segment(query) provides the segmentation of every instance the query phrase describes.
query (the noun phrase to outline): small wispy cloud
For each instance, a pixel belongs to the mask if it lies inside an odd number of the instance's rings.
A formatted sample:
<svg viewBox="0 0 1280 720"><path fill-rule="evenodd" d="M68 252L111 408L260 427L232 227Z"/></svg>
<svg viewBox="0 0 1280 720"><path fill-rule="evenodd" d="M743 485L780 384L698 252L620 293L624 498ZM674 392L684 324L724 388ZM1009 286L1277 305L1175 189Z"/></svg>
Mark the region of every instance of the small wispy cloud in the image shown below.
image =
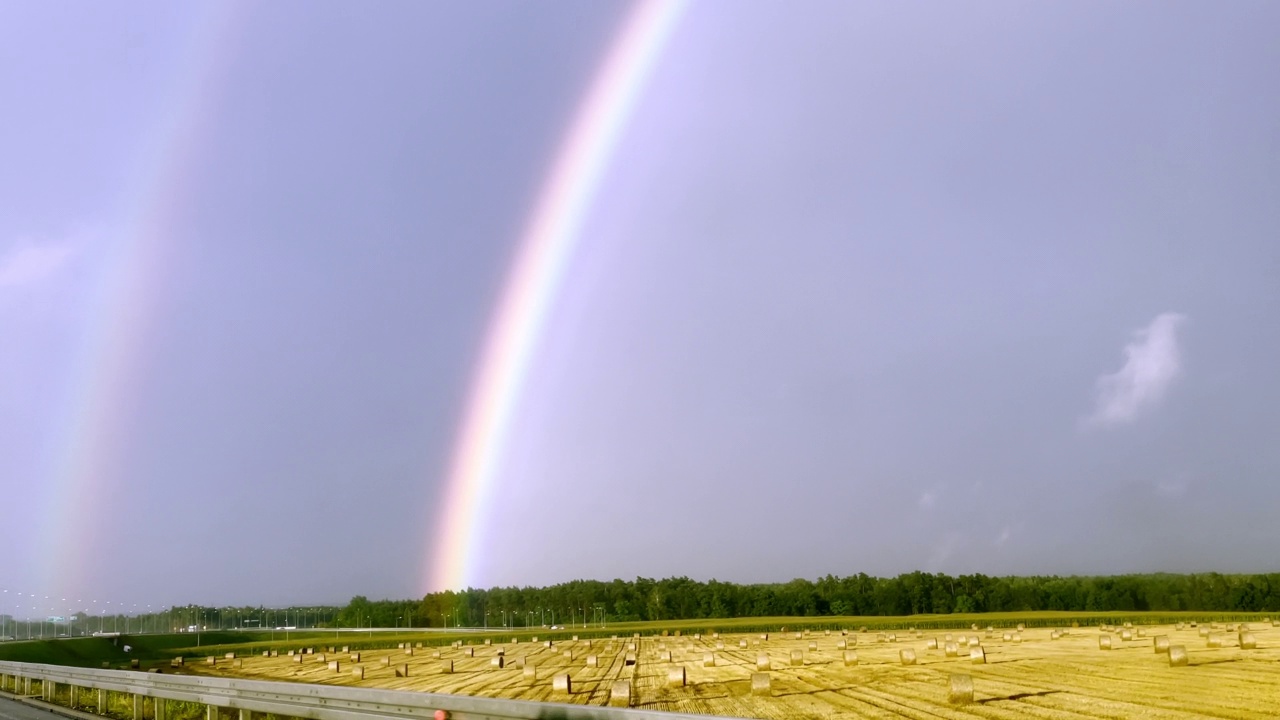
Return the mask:
<svg viewBox="0 0 1280 720"><path fill-rule="evenodd" d="M1100 377L1097 381L1096 409L1086 422L1092 425L1110 427L1132 422L1147 408L1157 403L1181 372L1180 350L1178 343L1177 330L1185 318L1179 314L1170 312L1159 315L1146 327L1137 332L1134 339L1124 347L1125 364L1118 372Z"/></svg>
<svg viewBox="0 0 1280 720"><path fill-rule="evenodd" d="M0 257L0 289L26 286L40 282L53 275L69 261L73 254L70 245L59 243L37 244L21 240Z"/></svg>

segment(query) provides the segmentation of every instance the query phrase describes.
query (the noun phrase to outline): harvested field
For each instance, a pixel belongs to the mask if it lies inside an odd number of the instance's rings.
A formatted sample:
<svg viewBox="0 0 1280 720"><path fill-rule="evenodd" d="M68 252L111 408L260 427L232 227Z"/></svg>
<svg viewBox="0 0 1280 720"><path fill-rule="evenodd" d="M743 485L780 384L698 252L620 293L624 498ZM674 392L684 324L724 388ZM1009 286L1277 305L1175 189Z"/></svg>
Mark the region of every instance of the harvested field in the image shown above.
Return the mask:
<svg viewBox="0 0 1280 720"><path fill-rule="evenodd" d="M968 627L938 631L978 639L986 663L974 661L970 650L949 657L932 634L879 641L876 633L820 634L775 633L762 640L760 633L673 637L650 636L613 641L597 638L588 650L588 641L557 640L553 647L532 643L507 644L495 636L490 646L479 636L463 647L443 647L440 659L396 649L361 649L358 664L344 656L337 673L315 655L296 663L282 646L278 657L244 656L242 665L191 663L182 670L190 673L600 705L607 705L616 682L629 681L629 705L650 709L767 719L884 717L937 718L1272 718L1280 716L1280 628L1256 627L1250 634L1256 648L1242 648L1236 633L1215 636L1221 647L1211 647L1195 628L1170 624L1119 628L996 628L973 635ZM972 678L973 702L951 703L952 675ZM1165 647L1185 646L1187 665L1172 665ZM841 639L852 648L856 637L858 662L847 665ZM554 690L553 677L569 675L571 693ZM1099 635L1111 638L1111 650L1099 649ZM503 667L494 663L499 650L506 654ZM769 667L767 684L757 667ZM714 653L714 665L705 665L706 654Z"/></svg>

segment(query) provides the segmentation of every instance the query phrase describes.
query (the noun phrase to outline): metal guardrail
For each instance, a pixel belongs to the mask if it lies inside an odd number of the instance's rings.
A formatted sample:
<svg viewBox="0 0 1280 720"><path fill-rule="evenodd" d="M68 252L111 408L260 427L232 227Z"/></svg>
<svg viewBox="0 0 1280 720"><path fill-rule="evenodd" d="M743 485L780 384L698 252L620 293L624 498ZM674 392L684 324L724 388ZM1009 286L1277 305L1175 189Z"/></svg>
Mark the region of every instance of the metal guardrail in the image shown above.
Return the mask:
<svg viewBox="0 0 1280 720"><path fill-rule="evenodd" d="M266 713L315 720L369 720L447 718L454 720L707 720L707 716L638 709L499 699L445 694L273 681L263 681L118 670L106 670L0 661L0 686L7 689L15 686L13 678L81 688L133 694L136 698L183 701L242 711L240 720L251 720L244 713ZM164 720L163 702L157 704L156 720ZM147 720L140 716L140 704L135 702L135 720Z"/></svg>

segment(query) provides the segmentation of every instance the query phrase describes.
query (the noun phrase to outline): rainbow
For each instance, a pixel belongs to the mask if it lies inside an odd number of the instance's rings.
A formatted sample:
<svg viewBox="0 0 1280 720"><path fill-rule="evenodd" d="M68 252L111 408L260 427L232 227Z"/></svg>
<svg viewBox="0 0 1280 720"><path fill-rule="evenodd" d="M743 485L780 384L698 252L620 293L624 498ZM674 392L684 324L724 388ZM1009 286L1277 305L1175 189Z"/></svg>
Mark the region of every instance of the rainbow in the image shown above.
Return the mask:
<svg viewBox="0 0 1280 720"><path fill-rule="evenodd" d="M63 433L46 490L47 503L41 535L38 585L58 595L77 591L72 585L92 576L86 565L99 531L113 513L111 486L121 472L127 429L143 377L143 354L172 233L172 213L180 207L187 177L214 100L213 86L227 61L228 33L240 16L239 2L213 3L192 18L184 53L173 67L163 110L145 136L130 184L123 189L123 219L89 294L91 311L63 401Z"/></svg>
<svg viewBox="0 0 1280 720"><path fill-rule="evenodd" d="M504 437L533 351L579 231L627 119L684 6L679 0L642 0L634 5L586 93L557 155L517 249L517 254L485 341L480 364L464 413L444 490L434 542L428 547L424 592L464 588L469 581L471 553L504 442Z"/></svg>

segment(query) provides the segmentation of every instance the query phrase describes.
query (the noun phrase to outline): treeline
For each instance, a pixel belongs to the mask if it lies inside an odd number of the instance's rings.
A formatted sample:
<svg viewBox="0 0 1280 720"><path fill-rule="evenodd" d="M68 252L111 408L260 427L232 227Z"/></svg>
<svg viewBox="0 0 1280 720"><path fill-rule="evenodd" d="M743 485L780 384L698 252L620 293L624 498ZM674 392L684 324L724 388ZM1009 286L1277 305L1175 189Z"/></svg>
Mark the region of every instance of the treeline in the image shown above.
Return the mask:
<svg viewBox="0 0 1280 720"><path fill-rule="evenodd" d="M862 574L845 577L826 576L816 581L798 579L785 583L744 585L713 580L704 583L683 577L654 580L575 581L547 587L472 589L427 594L422 600L374 601L358 596L338 613L337 624L345 627L444 626L534 627L602 622L781 616L895 615L1033 611L1202 611L1267 612L1280 610L1280 573L1243 575L1205 574L1154 574L1095 577L992 577L979 574L956 576L916 572L883 579Z"/></svg>

